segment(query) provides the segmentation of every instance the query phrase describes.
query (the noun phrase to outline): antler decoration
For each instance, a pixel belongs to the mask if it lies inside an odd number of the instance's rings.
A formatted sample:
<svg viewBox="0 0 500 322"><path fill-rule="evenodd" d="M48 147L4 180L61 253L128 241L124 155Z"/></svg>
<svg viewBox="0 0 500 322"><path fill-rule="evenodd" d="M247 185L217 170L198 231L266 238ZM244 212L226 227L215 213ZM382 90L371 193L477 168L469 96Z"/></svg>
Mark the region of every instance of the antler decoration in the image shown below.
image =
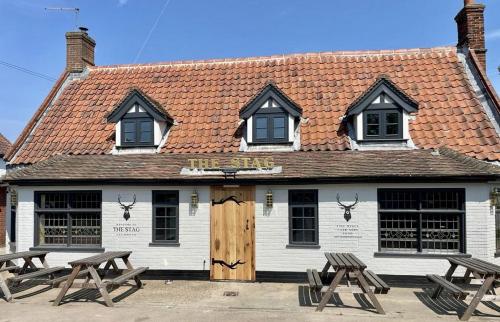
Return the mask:
<svg viewBox="0 0 500 322"><path fill-rule="evenodd" d="M122 196L118 195L118 202L120 205L123 210L124 208L124 213L123 217L127 222L130 217L130 214L129 210L133 208L133 207L136 202L136 196L134 193L133 201L131 204L127 205L126 205L121 202L121 197Z"/></svg>
<svg viewBox="0 0 500 322"><path fill-rule="evenodd" d="M356 205L359 201L357 192L355 196L355 201L354 203L350 205L346 205L341 202L340 200L340 196L341 195L337 194L337 201L341 209L344 209L344 217L346 221L348 221L352 218L351 211L353 208L354 210Z"/></svg>

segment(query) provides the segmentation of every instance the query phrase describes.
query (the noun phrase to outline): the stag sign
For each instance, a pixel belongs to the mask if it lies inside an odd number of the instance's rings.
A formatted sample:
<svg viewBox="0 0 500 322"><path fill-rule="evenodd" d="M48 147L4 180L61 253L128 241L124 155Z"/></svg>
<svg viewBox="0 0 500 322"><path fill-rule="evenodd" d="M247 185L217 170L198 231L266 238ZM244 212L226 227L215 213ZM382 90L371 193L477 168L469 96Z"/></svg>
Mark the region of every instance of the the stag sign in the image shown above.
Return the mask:
<svg viewBox="0 0 500 322"><path fill-rule="evenodd" d="M341 203L339 194L337 194L337 201L341 209L344 209L344 217L346 221L348 221L352 218L351 214L351 210L356 208L355 207L355 206L358 202L358 194L356 194L355 198L355 202L351 205L346 205L342 203Z"/></svg>
<svg viewBox="0 0 500 322"><path fill-rule="evenodd" d="M122 196L118 195L118 202L120 205L123 210L124 208L124 213L123 217L127 222L130 217L130 214L129 210L133 208L133 207L136 202L136 196L134 193L133 201L131 204L127 205L126 205L121 202L121 197Z"/></svg>

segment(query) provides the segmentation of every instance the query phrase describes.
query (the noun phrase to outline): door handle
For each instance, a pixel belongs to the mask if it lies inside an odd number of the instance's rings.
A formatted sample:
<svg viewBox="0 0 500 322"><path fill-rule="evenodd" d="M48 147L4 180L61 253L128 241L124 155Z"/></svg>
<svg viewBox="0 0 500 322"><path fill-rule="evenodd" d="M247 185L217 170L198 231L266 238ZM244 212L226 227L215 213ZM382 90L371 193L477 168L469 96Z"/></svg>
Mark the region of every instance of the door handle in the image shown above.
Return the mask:
<svg viewBox="0 0 500 322"><path fill-rule="evenodd" d="M249 230L249 221L247 218L246 223L246 230Z"/></svg>

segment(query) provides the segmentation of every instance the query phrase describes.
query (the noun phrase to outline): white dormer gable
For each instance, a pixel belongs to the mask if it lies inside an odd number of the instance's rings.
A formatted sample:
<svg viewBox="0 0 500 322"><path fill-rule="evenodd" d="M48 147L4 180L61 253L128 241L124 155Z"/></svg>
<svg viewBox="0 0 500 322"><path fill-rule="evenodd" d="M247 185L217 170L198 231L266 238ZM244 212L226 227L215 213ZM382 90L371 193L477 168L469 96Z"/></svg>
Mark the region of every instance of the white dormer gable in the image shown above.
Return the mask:
<svg viewBox="0 0 500 322"><path fill-rule="evenodd" d="M257 96L244 106L240 112L240 118L242 119L244 136L240 148L241 151L255 151L298 150L300 147L300 132L299 121L303 110L293 102L273 84L268 84Z"/></svg>
<svg viewBox="0 0 500 322"><path fill-rule="evenodd" d="M418 107L418 103L406 95L389 80L386 76L382 76L359 98L349 107L346 114L346 118L350 132L350 136L352 140L353 148L384 148L413 147L409 129L409 121L412 117L411 114L416 112Z"/></svg>
<svg viewBox="0 0 500 322"><path fill-rule="evenodd" d="M143 93L136 89L133 89L108 117L108 121L115 123L115 146L112 153L135 153L158 152L161 147L165 142L170 128L173 123L173 119L159 106Z"/></svg>

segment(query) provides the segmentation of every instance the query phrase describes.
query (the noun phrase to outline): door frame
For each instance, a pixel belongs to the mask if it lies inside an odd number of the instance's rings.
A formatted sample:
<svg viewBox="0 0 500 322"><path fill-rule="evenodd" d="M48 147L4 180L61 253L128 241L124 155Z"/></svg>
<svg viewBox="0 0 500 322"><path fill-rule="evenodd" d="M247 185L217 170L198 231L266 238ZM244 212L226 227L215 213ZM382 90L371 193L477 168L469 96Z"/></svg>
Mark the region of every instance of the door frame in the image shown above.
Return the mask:
<svg viewBox="0 0 500 322"><path fill-rule="evenodd" d="M255 282L256 278L256 229L255 214L256 190L256 186L249 186L245 185L231 186L218 185L216 186L210 186L210 196L209 200L210 210L210 218L209 223L210 227L210 242L209 246L210 250L209 266L210 268L209 273L209 277L210 281L220 281L243 282ZM247 280L233 280L213 279L212 276L213 270L212 259L214 254L212 252L213 235L212 224L213 209L212 202L213 192L217 189L225 189L223 188L231 189L235 189L246 188L250 189L250 191L253 197L252 201L254 202L253 209L251 215L253 218L253 223L252 230L253 228L252 239L252 256L253 262L251 275L251 279Z"/></svg>

